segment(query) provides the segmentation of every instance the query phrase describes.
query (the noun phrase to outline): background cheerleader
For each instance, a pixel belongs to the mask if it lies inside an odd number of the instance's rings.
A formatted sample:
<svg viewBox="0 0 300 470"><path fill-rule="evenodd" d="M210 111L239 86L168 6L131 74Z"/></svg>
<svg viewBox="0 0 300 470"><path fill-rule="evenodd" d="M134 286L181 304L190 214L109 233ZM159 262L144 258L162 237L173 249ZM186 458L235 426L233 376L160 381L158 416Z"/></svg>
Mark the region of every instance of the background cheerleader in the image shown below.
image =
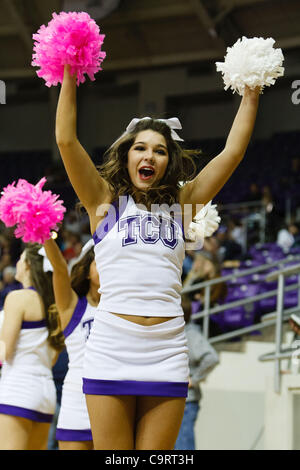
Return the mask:
<svg viewBox="0 0 300 470"><path fill-rule="evenodd" d="M85 245L79 258L72 264L71 277L69 273L67 263L54 239L48 239L44 245L46 254L53 268L53 285L56 305L59 313L69 360L68 371L64 381L61 405L57 423L56 438L59 443L60 450L89 450L93 448L91 429L84 395L82 391L82 383L83 361L85 343L89 335L96 308L99 302L100 296L98 292L99 286L99 278L94 259L93 240Z"/></svg>
<svg viewBox="0 0 300 470"><path fill-rule="evenodd" d="M8 293L4 306L4 319L1 330L0 337L5 346L2 350L5 354L0 383L0 448L10 450L39 450L46 449L49 430L56 404L56 392L52 374L52 366L64 345L64 339L59 324L58 314L54 304L54 298L52 286L52 273L43 271L43 256L38 253L41 247L37 244L27 244L17 264L16 278L25 288Z"/></svg>

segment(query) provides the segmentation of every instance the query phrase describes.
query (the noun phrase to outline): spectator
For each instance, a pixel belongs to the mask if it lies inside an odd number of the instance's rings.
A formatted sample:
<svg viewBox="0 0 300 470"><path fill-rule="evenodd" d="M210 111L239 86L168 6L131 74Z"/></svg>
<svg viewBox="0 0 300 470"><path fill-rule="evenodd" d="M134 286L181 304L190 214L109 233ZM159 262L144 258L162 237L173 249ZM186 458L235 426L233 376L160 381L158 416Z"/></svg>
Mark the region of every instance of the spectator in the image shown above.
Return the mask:
<svg viewBox="0 0 300 470"><path fill-rule="evenodd" d="M9 237L5 234L1 234L0 239L0 249L1 253L0 266L0 273L6 267L12 264L12 262L10 252L10 241Z"/></svg>
<svg viewBox="0 0 300 470"><path fill-rule="evenodd" d="M196 254L196 256L193 265L183 284L183 287L186 288L195 284L221 277L221 266L216 260L212 260L210 254L203 252ZM219 283L211 286L210 305L212 308L218 302L223 300L225 297L227 292L226 283ZM200 301L202 305L204 301L204 288L203 288L196 292L192 292L189 296L191 301L195 300Z"/></svg>
<svg viewBox="0 0 300 470"><path fill-rule="evenodd" d="M231 238L227 227L223 225L219 227L216 237L219 243L219 259L221 263L228 260L232 261L233 260L240 260L242 256L242 249L241 245Z"/></svg>
<svg viewBox="0 0 300 470"><path fill-rule="evenodd" d="M182 422L178 437L174 449L177 450L195 450L195 441L194 426L197 419L200 407L199 403L202 396L200 386L201 381L204 381L208 375L219 362L218 355L214 349L201 333L200 326L190 321L191 313L191 303L188 297L183 295L182 298L182 305L184 313L184 318L186 323L185 330L188 344L189 356L189 366L190 372L188 393Z"/></svg>
<svg viewBox="0 0 300 470"><path fill-rule="evenodd" d="M228 231L231 239L237 243L241 246L245 246L246 237L245 232L245 228L240 220L236 218L233 218L229 221L228 226Z"/></svg>
<svg viewBox="0 0 300 470"><path fill-rule="evenodd" d="M219 253L219 243L216 237L214 236L210 236L212 237L205 238L203 247L202 254L206 255L209 259L216 264L220 263L219 262L218 251Z"/></svg>
<svg viewBox="0 0 300 470"><path fill-rule="evenodd" d="M290 186L294 186L299 185L300 181L300 157L293 157L291 160L290 172L289 173L288 178L288 182Z"/></svg>
<svg viewBox="0 0 300 470"><path fill-rule="evenodd" d="M11 291L22 288L22 284L19 282L15 280L16 268L12 266L7 266L3 271L3 287L0 293L0 309L3 309L5 299L8 293Z"/></svg>
<svg viewBox="0 0 300 470"><path fill-rule="evenodd" d="M246 196L244 201L249 202L260 201L262 197L261 191L256 183L251 183L249 188L249 192Z"/></svg>
<svg viewBox="0 0 300 470"><path fill-rule="evenodd" d="M70 231L64 230L62 235L63 239L63 249L62 251L64 256L67 261L69 261L73 258L76 258L81 252L82 248L82 244L81 237L79 233L74 233Z"/></svg>
<svg viewBox="0 0 300 470"><path fill-rule="evenodd" d="M195 251L187 250L186 250L185 254L185 258L183 262L182 277L182 281L184 281L191 269L195 258Z"/></svg>
<svg viewBox="0 0 300 470"><path fill-rule="evenodd" d="M262 198L261 200L264 208L265 208L266 220L265 232L266 242L276 242L276 234L280 225L281 220L281 216L279 207L278 202L273 196L270 186L267 185L263 187Z"/></svg>
<svg viewBox="0 0 300 470"><path fill-rule="evenodd" d="M262 192L262 196L261 200L265 208L268 213L272 212L274 205L274 203L272 193L270 187L266 185L267 186L263 186Z"/></svg>
<svg viewBox="0 0 300 470"><path fill-rule="evenodd" d="M87 243L91 237L90 226L89 218L87 213L82 213L81 216L80 222L81 238L83 244Z"/></svg>
<svg viewBox="0 0 300 470"><path fill-rule="evenodd" d="M66 215L64 221L64 227L68 232L75 233L80 233L81 229L81 225L79 219L79 217L75 210L71 211L69 211Z"/></svg>
<svg viewBox="0 0 300 470"><path fill-rule="evenodd" d="M277 235L277 239L276 243L283 249L283 251L287 253L293 246L294 245L298 245L299 241L299 228L296 223L291 223L280 230Z"/></svg>
<svg viewBox="0 0 300 470"><path fill-rule="evenodd" d="M291 328L294 332L296 336L300 336L300 316L296 314L289 316L289 324Z"/></svg>
<svg viewBox="0 0 300 470"><path fill-rule="evenodd" d="M10 266L11 264L11 257L9 253L5 252L4 252L1 257L0 264L0 272L4 270L4 268Z"/></svg>
<svg viewBox="0 0 300 470"><path fill-rule="evenodd" d="M293 247L299 247L300 245L300 228L299 223L294 223L293 225L292 232L294 236L294 242Z"/></svg>

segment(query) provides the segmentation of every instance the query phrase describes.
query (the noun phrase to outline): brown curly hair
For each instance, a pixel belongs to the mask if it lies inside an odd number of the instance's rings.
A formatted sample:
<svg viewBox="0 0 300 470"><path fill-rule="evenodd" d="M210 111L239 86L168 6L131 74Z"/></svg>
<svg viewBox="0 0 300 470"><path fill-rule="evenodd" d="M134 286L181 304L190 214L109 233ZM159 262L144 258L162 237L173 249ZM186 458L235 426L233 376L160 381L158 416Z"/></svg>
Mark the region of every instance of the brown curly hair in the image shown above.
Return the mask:
<svg viewBox="0 0 300 470"><path fill-rule="evenodd" d="M60 352L64 349L65 345L64 340L64 336L61 327L58 311L55 304L52 280L52 272L44 272L43 267L43 256L37 253L42 246L36 243L33 244L27 244L25 247L25 259L29 267L33 286L40 296L42 300L45 312L47 326L49 333L48 340L51 346L56 350Z"/></svg>
<svg viewBox="0 0 300 470"><path fill-rule="evenodd" d="M170 206L179 202L179 195L180 183L188 181L193 178L196 168L195 164L192 157L201 153L201 150L185 150L171 137L171 130L168 125L161 121L150 118L148 119L139 121L132 132L124 135L104 153L105 163L98 167L101 175L108 183L112 192L114 201L123 195L131 195L136 202L145 205L148 209L151 204L167 204ZM159 133L164 136L167 144L169 159L165 173L158 186L151 187L146 191L135 188L130 179L127 167L128 153L135 140L138 133L149 129Z"/></svg>
<svg viewBox="0 0 300 470"><path fill-rule="evenodd" d="M72 267L71 274L71 286L78 296L82 297L87 295L90 287L90 283L89 276L90 266L93 261L95 257L94 248L91 248L84 256L81 260Z"/></svg>

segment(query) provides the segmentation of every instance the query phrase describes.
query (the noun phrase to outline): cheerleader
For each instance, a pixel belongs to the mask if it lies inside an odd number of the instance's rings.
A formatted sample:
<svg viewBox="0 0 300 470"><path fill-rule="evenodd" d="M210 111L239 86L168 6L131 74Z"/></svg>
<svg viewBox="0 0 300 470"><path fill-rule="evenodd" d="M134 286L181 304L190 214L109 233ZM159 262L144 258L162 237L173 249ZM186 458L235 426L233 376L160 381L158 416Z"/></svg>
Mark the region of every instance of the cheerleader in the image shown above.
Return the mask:
<svg viewBox="0 0 300 470"><path fill-rule="evenodd" d="M191 218L197 213L197 205L208 203L221 189L243 158L253 130L258 106L260 89L246 87L241 103L223 151L217 156L193 179L184 172L189 155L177 142L180 138L174 129L182 128L177 119L166 120L136 119L131 122L126 131L108 150L107 161L99 173L77 138L76 127L76 80L66 65L58 104L56 124L56 139L69 179L80 200L88 212L95 245L95 259L101 282L101 298L85 353L83 390L86 395L95 449L173 449L183 416L188 387L188 354L181 303L181 272L185 249L181 220L167 215L161 204L180 206L185 217L185 207L192 208ZM153 202L161 206L150 211ZM188 181L183 187L179 181Z"/></svg>
<svg viewBox="0 0 300 470"><path fill-rule="evenodd" d="M62 393L62 400L57 424L56 435L60 450L91 450L93 446L90 424L86 403L82 388L83 359L85 343L88 338L93 321L96 308L99 302L100 296L98 292L99 286L99 278L94 259L93 240L87 243L83 248L80 256L72 265L71 275L69 275L67 264L59 248L52 238L45 242L44 246L47 257L53 268L53 285L56 305L59 313L69 360L68 371L64 381Z"/></svg>
<svg viewBox="0 0 300 470"><path fill-rule="evenodd" d="M4 318L0 335L2 356L0 361L4 361L0 381L0 450L46 450L48 434L56 405L56 392L52 374L52 367L64 345L63 335L60 329L58 316L54 303L51 273L43 271L43 257L39 253L41 246L37 244L27 244L16 266L16 280L23 284L23 289L14 291L7 295L4 305Z"/></svg>

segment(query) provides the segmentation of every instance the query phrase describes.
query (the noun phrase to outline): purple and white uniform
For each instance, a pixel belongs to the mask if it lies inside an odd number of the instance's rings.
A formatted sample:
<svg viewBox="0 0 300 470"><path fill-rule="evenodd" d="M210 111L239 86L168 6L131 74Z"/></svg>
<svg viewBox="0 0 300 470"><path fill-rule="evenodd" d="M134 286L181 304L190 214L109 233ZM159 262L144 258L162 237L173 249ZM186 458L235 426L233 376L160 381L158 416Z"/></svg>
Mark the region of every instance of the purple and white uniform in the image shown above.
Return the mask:
<svg viewBox="0 0 300 470"><path fill-rule="evenodd" d="M85 397L82 391L83 360L85 344L89 336L93 322L96 308L90 305L85 297L81 297L78 301L71 319L64 331L65 341L67 351L69 359L68 370L63 385L61 406L58 419L56 434L57 441L88 441L92 440L90 424Z"/></svg>
<svg viewBox="0 0 300 470"><path fill-rule="evenodd" d="M172 218L161 207L155 212L145 211L138 207L131 196L121 198L120 204L113 204L93 236L95 244L95 259L100 280L100 290L101 298L95 317L93 328L86 346L83 385L84 393L100 395L126 395L187 396L189 370L187 341L184 330L185 325L181 303L181 278L182 266L185 253L185 245L181 223ZM155 317L176 317L158 325L143 326L121 318L111 313Z"/></svg>
<svg viewBox="0 0 300 470"><path fill-rule="evenodd" d="M29 419L35 421L49 423L51 422L55 411L56 403L56 391L52 374L52 367L53 349L51 348L47 339L49 333L44 319L40 321L23 321L18 339L14 356L10 361L5 361L2 366L0 382L0 413Z"/></svg>

